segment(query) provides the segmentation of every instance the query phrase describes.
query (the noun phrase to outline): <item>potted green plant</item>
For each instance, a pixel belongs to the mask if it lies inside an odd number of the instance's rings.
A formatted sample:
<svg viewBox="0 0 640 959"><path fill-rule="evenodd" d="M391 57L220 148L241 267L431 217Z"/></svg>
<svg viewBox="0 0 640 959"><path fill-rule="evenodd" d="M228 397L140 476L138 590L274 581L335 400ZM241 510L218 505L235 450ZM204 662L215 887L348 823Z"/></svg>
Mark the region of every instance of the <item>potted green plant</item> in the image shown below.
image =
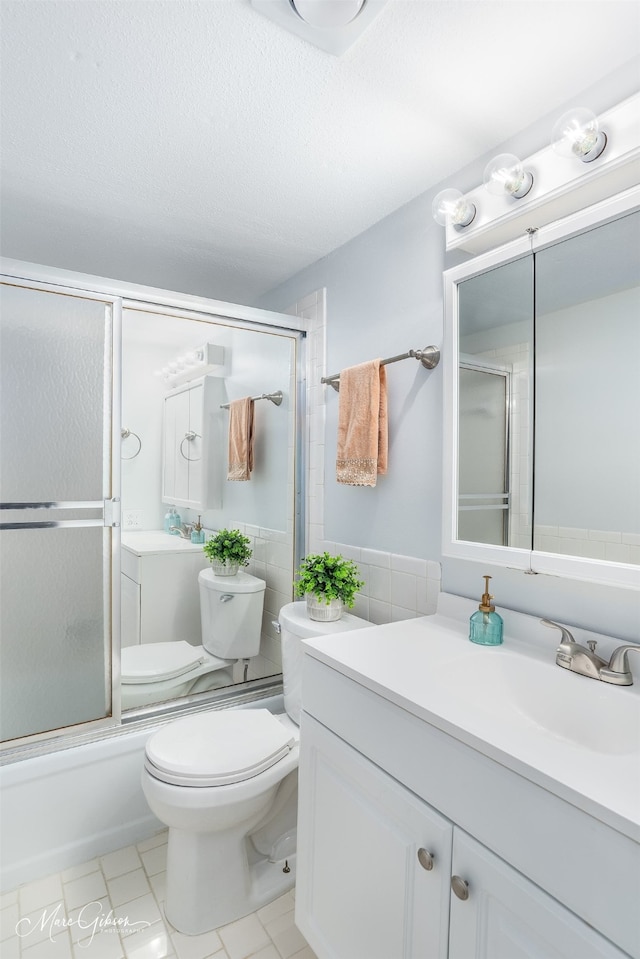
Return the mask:
<svg viewBox="0 0 640 959"><path fill-rule="evenodd" d="M223 529L205 543L203 547L204 552L211 562L214 572L218 575L233 575L237 574L239 567L247 565L252 555L252 550L250 546L250 539L238 530L231 530Z"/></svg>
<svg viewBox="0 0 640 959"><path fill-rule="evenodd" d="M306 598L308 617L314 620L327 622L337 620L342 616L343 607L353 608L355 595L364 584L358 577L359 570L355 562L325 552L321 554L309 555L303 559L296 573L298 580L294 583L295 595Z"/></svg>

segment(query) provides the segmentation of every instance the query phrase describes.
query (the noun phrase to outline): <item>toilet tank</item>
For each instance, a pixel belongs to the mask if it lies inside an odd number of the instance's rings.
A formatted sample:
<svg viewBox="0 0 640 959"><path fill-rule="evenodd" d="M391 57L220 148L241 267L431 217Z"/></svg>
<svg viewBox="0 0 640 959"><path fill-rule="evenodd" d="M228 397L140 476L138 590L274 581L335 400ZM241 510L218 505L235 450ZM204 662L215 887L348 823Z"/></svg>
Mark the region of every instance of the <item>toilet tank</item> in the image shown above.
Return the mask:
<svg viewBox="0 0 640 959"><path fill-rule="evenodd" d="M240 659L252 657L259 654L264 598L266 582L242 571L232 576L215 575L212 569L205 569L198 574L202 633L202 644L207 652L224 659Z"/></svg>
<svg viewBox="0 0 640 959"><path fill-rule="evenodd" d="M281 608L278 619L281 639L284 703L286 712L293 722L300 725L301 699L301 683L302 651L301 644L304 639L369 627L373 624L344 611L340 620L332 622L318 622L308 619L305 600L288 604Z"/></svg>

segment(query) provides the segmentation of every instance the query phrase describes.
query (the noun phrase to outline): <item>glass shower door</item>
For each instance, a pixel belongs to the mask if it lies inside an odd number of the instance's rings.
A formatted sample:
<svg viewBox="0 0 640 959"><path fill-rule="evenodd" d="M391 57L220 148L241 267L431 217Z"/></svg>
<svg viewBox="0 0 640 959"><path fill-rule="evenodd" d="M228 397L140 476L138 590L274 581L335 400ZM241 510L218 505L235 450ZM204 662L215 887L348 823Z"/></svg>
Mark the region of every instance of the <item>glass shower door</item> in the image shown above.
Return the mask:
<svg viewBox="0 0 640 959"><path fill-rule="evenodd" d="M119 368L120 302L114 298L8 279L1 284L0 371L0 581L0 739L7 745L17 745L29 737L48 738L66 729L110 725L120 719L112 648L119 649L119 576L119 471L114 470L115 429L113 411L119 393L114 388Z"/></svg>

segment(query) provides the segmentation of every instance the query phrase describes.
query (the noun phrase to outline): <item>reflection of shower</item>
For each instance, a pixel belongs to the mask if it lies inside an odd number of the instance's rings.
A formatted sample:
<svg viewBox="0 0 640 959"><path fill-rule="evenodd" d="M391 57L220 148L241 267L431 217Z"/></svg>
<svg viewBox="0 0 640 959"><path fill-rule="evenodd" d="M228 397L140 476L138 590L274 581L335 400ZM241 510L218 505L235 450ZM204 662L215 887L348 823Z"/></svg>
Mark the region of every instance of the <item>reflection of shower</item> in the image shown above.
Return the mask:
<svg viewBox="0 0 640 959"><path fill-rule="evenodd" d="M509 417L511 386L510 372L503 367L487 365L484 360L477 364L472 361L460 363L459 371L458 525L458 539L494 545L508 545L510 493L509 486Z"/></svg>

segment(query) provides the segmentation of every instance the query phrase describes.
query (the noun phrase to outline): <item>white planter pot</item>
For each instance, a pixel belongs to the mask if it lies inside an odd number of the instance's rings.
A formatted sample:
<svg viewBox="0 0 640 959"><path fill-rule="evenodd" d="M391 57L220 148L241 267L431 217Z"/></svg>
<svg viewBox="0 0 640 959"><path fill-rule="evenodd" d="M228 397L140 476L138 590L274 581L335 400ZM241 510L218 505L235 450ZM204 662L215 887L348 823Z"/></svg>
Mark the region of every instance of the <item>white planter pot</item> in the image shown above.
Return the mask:
<svg viewBox="0 0 640 959"><path fill-rule="evenodd" d="M343 601L339 599L332 599L327 603L324 599L320 599L314 594L308 594L305 596L307 608L307 614L310 619L321 622L332 622L340 619L343 612Z"/></svg>
<svg viewBox="0 0 640 959"><path fill-rule="evenodd" d="M220 576L228 576L237 575L239 568L239 563L221 563L218 561L211 561L211 566L215 575Z"/></svg>

